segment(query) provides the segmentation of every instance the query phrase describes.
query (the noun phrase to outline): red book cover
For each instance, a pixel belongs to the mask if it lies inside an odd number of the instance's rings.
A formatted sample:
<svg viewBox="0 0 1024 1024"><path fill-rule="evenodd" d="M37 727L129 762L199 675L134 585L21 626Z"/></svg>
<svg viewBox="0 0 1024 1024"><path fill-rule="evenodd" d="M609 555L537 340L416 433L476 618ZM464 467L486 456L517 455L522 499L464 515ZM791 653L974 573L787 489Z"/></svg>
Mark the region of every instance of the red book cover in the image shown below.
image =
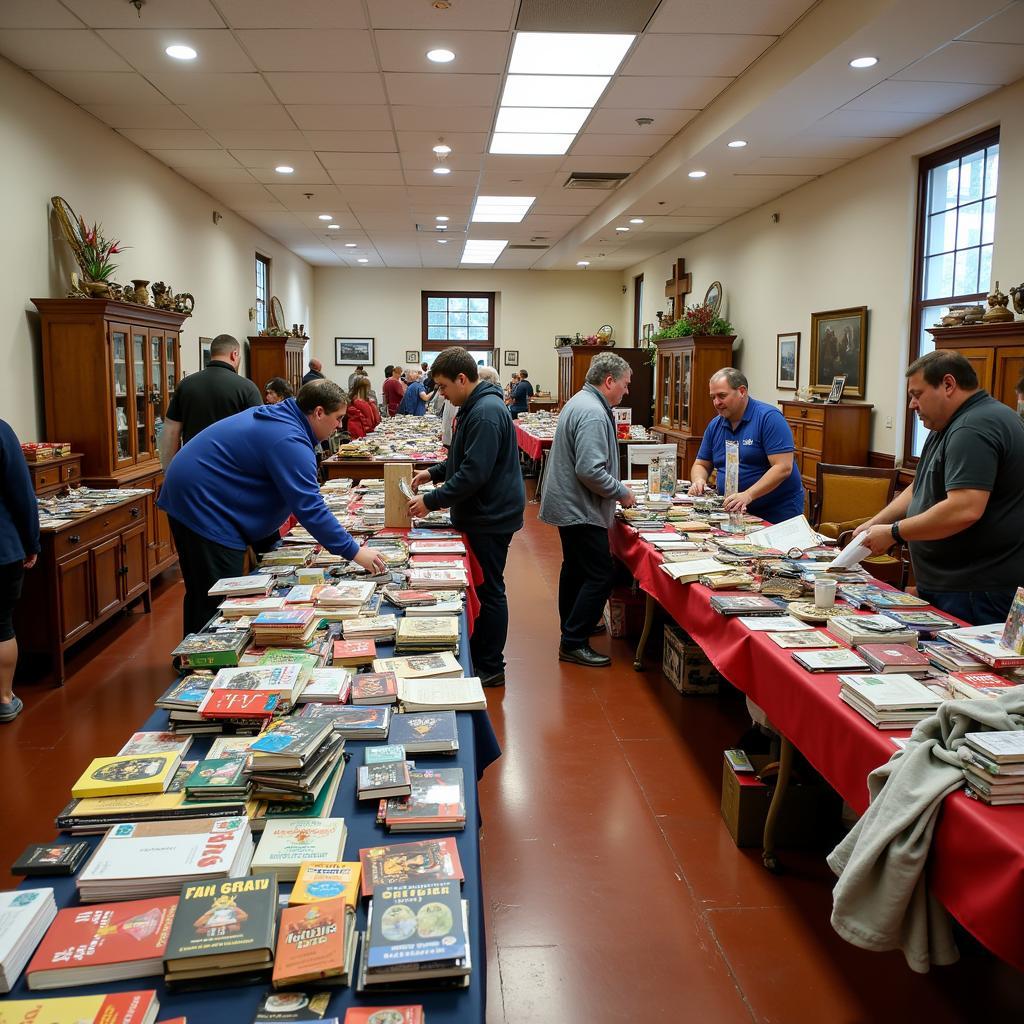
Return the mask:
<svg viewBox="0 0 1024 1024"><path fill-rule="evenodd" d="M394 1006L359 1007L348 1007L343 1024L424 1024L423 1005L396 1005Z"/></svg>
<svg viewBox="0 0 1024 1024"><path fill-rule="evenodd" d="M344 974L346 961L345 938L346 900L342 896L308 904L282 909L272 978L275 988L288 986Z"/></svg>
<svg viewBox="0 0 1024 1024"><path fill-rule="evenodd" d="M199 709L201 717L215 719L226 718L271 719L280 702L280 694L265 691L218 689L210 689Z"/></svg>
<svg viewBox="0 0 1024 1024"><path fill-rule="evenodd" d="M857 650L869 660L887 668L900 671L911 669L927 668L929 664L928 658L920 651L906 644L892 643L870 643L857 645Z"/></svg>
<svg viewBox="0 0 1024 1024"><path fill-rule="evenodd" d="M126 978L162 974L162 963L178 902L177 896L141 900L71 907L59 911L27 969L28 985L34 989L86 984L79 976L83 971L132 963L138 970L117 970L117 977ZM102 974L92 981L104 981Z"/></svg>
<svg viewBox="0 0 1024 1024"><path fill-rule="evenodd" d="M416 554L411 556L410 561L410 565L414 566L423 563L434 565L443 562L445 567L450 566L454 568L462 567L464 562L464 556L439 554Z"/></svg>
<svg viewBox="0 0 1024 1024"><path fill-rule="evenodd" d="M433 600L436 600L436 595L426 591L405 589L407 590L402 590L396 591L394 595L399 600L426 604Z"/></svg>
<svg viewBox="0 0 1024 1024"><path fill-rule="evenodd" d="M376 645L374 639L356 639L352 640L338 640L333 643L333 661L340 663L353 662L357 664L368 663L376 657Z"/></svg>
<svg viewBox="0 0 1024 1024"><path fill-rule="evenodd" d="M382 672L380 673L362 673L355 676L352 682L350 699L352 704L369 703L388 703L398 698L397 677L394 672Z"/></svg>
<svg viewBox="0 0 1024 1024"><path fill-rule="evenodd" d="M1018 681L990 672L952 672L950 676L955 694L968 699L976 699L989 697L994 698L1002 695L1007 689L1020 685Z"/></svg>

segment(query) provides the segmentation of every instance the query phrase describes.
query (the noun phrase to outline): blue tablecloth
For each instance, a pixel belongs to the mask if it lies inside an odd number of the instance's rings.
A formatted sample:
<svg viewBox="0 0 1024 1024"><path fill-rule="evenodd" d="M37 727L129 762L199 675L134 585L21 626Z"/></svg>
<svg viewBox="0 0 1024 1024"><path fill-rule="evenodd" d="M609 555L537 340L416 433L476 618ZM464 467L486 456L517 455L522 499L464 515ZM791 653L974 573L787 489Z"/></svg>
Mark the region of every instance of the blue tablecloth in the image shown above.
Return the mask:
<svg viewBox="0 0 1024 1024"><path fill-rule="evenodd" d="M486 712L459 713L457 717L460 748L456 755L420 755L415 758L418 765L462 767L466 783L466 831L455 833L404 833L391 836L375 820L377 801L356 801L356 767L363 762L363 747L382 741L348 741L345 748L352 756L342 779L332 815L345 817L348 832L344 859L357 860L358 849L387 842L402 842L432 835L455 834L465 877L463 895L469 900L473 971L469 988L463 991L394 993L389 995L358 995L351 986L333 990L327 1015L343 1019L347 1006L422 1003L430 1024L484 1022L486 1004L486 951L478 827L480 819L475 782L501 752ZM269 983L185 993L168 993L160 977L62 989L37 994L28 991L23 974L9 996L0 996L0 1005L5 998L41 997L156 988L161 1004L160 1019L186 1015L189 1024L245 1024L253 1019L261 996L270 989ZM78 904L74 878L47 877L30 879L22 887L54 887L58 908ZM471 667L466 619L464 614L461 623L460 660L469 675ZM158 731L167 728L168 712L156 711L140 728ZM192 759L205 753L211 741L210 737L197 736L187 756ZM357 929L365 929L365 901L358 908ZM381 656L390 656L391 650L381 644ZM292 884L282 884L282 892L289 892ZM96 845L100 837L86 837Z"/></svg>

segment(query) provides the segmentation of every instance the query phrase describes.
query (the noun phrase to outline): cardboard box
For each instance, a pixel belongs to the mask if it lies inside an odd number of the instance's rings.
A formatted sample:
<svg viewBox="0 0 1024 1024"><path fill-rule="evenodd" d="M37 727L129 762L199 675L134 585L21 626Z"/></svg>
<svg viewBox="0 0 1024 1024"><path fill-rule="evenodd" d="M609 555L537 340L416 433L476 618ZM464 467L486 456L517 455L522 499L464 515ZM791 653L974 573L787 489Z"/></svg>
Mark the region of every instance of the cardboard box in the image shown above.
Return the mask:
<svg viewBox="0 0 1024 1024"><path fill-rule="evenodd" d="M749 755L756 773L736 772L728 759L723 757L723 775L721 813L724 822L737 847L762 847L763 832L774 788L761 781L757 775L773 759L766 755ZM820 845L824 837L831 835L841 804L837 795L819 779L801 785L792 775L776 825L775 842L778 847L803 847Z"/></svg>
<svg viewBox="0 0 1024 1024"><path fill-rule="evenodd" d="M628 588L616 588L606 604L604 614L604 620L610 636L614 638L638 638L642 632L645 614L645 595L639 591L635 592Z"/></svg>
<svg viewBox="0 0 1024 1024"><path fill-rule="evenodd" d="M663 673L679 693L687 695L713 695L718 693L722 678L700 647L681 629L673 623L665 623L663 653Z"/></svg>

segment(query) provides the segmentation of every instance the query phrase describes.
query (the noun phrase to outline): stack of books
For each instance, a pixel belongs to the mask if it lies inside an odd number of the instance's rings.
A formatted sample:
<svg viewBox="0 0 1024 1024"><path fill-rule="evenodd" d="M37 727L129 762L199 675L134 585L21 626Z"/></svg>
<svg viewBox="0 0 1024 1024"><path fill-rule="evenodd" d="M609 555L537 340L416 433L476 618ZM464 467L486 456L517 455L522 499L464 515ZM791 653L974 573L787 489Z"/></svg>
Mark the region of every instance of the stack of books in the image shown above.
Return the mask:
<svg viewBox="0 0 1024 1024"><path fill-rule="evenodd" d="M291 717L273 722L250 746L250 764L247 770L253 796L258 799L303 806L314 803L331 776L332 771L344 754L345 737L333 729L330 721L303 717ZM332 707L338 706L309 704L305 708Z"/></svg>
<svg viewBox="0 0 1024 1024"><path fill-rule="evenodd" d="M373 639L358 639L352 640L334 641L332 651L332 664L337 666L358 667L371 664L376 657L376 645Z"/></svg>
<svg viewBox="0 0 1024 1024"><path fill-rule="evenodd" d="M75 881L81 903L177 894L186 882L205 882L241 877L248 872L253 852L253 844L248 818L228 818L144 822L124 824L109 830Z"/></svg>
<svg viewBox="0 0 1024 1024"><path fill-rule="evenodd" d="M884 588L875 584L863 583L844 583L838 587L839 595L855 608L867 608L876 610L924 608L929 606L929 602L923 599L898 590Z"/></svg>
<svg viewBox="0 0 1024 1024"><path fill-rule="evenodd" d="M318 610L322 611L343 610L360 610L375 594L375 584L368 581L341 581L336 584L324 586L319 589L315 597L315 604Z"/></svg>
<svg viewBox="0 0 1024 1024"><path fill-rule="evenodd" d="M996 624L975 626L945 631L942 639L947 640L976 658L989 667L994 669L1013 668L1024 666L1024 655L1003 644L1004 624Z"/></svg>
<svg viewBox="0 0 1024 1024"><path fill-rule="evenodd" d="M229 620L244 618L250 618L264 611L279 611L284 609L285 603L285 598L272 596L243 596L229 598L222 602L218 609L222 617Z"/></svg>
<svg viewBox="0 0 1024 1024"><path fill-rule="evenodd" d="M963 699L995 699L1002 695L1009 689L1021 685L1021 681L990 672L951 672L949 676L949 684L954 696Z"/></svg>
<svg viewBox="0 0 1024 1024"><path fill-rule="evenodd" d="M246 666L222 669L217 672L210 689L250 690L279 695L282 704L274 710L284 713L295 704L305 685L308 677L308 671L304 666L294 663Z"/></svg>
<svg viewBox="0 0 1024 1024"><path fill-rule="evenodd" d="M222 758L208 758L199 762L186 781L185 792L188 800L201 802L214 801L219 802L229 798L245 799L249 791L249 781L245 773L249 759L247 755Z"/></svg>
<svg viewBox="0 0 1024 1024"><path fill-rule="evenodd" d="M715 593L710 597L710 605L713 610L725 616L782 616L786 611L786 605L770 597L759 595L727 595Z"/></svg>
<svg viewBox="0 0 1024 1024"><path fill-rule="evenodd" d="M384 641L389 642L395 639L397 628L397 617L391 614L366 617L359 617L345 620L342 625L343 635L346 640L371 639L375 641Z"/></svg>
<svg viewBox="0 0 1024 1024"><path fill-rule="evenodd" d="M910 729L929 716L943 703L943 698L919 680L907 674L873 675L843 675L838 676L841 684L839 697L879 729Z"/></svg>
<svg viewBox="0 0 1024 1024"><path fill-rule="evenodd" d="M390 706L369 706L333 705L312 703L305 706L299 716L300 720L311 719L320 722L330 723L334 731L347 739L370 740L382 740L387 738L392 710Z"/></svg>
<svg viewBox="0 0 1024 1024"><path fill-rule="evenodd" d="M891 618L905 628L913 629L922 637L940 637L942 631L959 628L959 623L940 613L932 610L905 609L893 608L886 611L887 616Z"/></svg>
<svg viewBox="0 0 1024 1024"><path fill-rule="evenodd" d="M387 585L382 588L382 594L385 600L396 607L403 610L413 607L431 606L437 603L438 595L429 591L407 589Z"/></svg>
<svg viewBox="0 0 1024 1024"><path fill-rule="evenodd" d="M914 647L918 646L918 635L916 631L903 627L893 619L884 614L855 614L838 613L828 618L826 628L836 637L851 646L873 643L904 643Z"/></svg>
<svg viewBox="0 0 1024 1024"><path fill-rule="evenodd" d="M287 988L309 983L347 985L352 977L358 943L355 925L355 913L344 898L336 897L282 909L272 976L274 989Z"/></svg>
<svg viewBox="0 0 1024 1024"><path fill-rule="evenodd" d="M819 650L795 650L792 654L793 659L808 671L814 673L832 673L868 670L870 666L860 655L853 651L845 648Z"/></svg>
<svg viewBox="0 0 1024 1024"><path fill-rule="evenodd" d="M963 649L945 639L929 641L922 641L919 646L934 667L950 672L959 671L967 672L985 670L986 664Z"/></svg>
<svg viewBox="0 0 1024 1024"><path fill-rule="evenodd" d="M247 628L189 634L171 651L172 665L178 669L215 668L229 666L237 666L243 653L252 641L253 633Z"/></svg>
<svg viewBox="0 0 1024 1024"><path fill-rule="evenodd" d="M298 567L308 565L314 554L316 549L314 545L287 544L267 552L261 558L260 565L262 569L274 567Z"/></svg>
<svg viewBox="0 0 1024 1024"><path fill-rule="evenodd" d="M315 668L310 671L308 680L298 699L298 703L320 703L343 704L348 701L352 683L352 674L348 669L339 667Z"/></svg>
<svg viewBox="0 0 1024 1024"><path fill-rule="evenodd" d="M487 702L479 677L428 679L399 679L398 684L398 699L404 712L464 711L486 710Z"/></svg>
<svg viewBox="0 0 1024 1024"><path fill-rule="evenodd" d="M969 733L965 735L965 746L968 752L965 771L969 794L990 805L1004 805L1024 803L1024 730Z"/></svg>
<svg viewBox="0 0 1024 1024"><path fill-rule="evenodd" d="M410 552L415 555L436 554L465 556L467 553L465 543L460 539L433 539L429 540L415 540L410 543Z"/></svg>
<svg viewBox="0 0 1024 1024"><path fill-rule="evenodd" d="M347 829L344 818L325 817L316 819L298 818L281 818L267 822L251 863L253 872L267 872L275 875L280 882L295 881L303 862L335 862L343 860Z"/></svg>
<svg viewBox="0 0 1024 1024"><path fill-rule="evenodd" d="M37 888L26 890L0 892L0 994L9 992L58 913L52 888ZM12 1016L11 1020L33 1020L36 1018Z"/></svg>
<svg viewBox="0 0 1024 1024"><path fill-rule="evenodd" d="M915 647L905 644L867 643L858 645L857 650L872 668L873 672L882 674L899 673L920 677L929 675L930 663L927 657Z"/></svg>
<svg viewBox="0 0 1024 1024"><path fill-rule="evenodd" d="M275 584L275 577L270 574L257 573L246 576L221 578L208 591L208 596L238 597L250 595L266 597L270 594Z"/></svg>
<svg viewBox="0 0 1024 1024"><path fill-rule="evenodd" d="M409 588L415 590L438 591L450 591L463 592L469 584L466 568L432 569L428 568L408 568L406 572Z"/></svg>
<svg viewBox="0 0 1024 1024"><path fill-rule="evenodd" d="M254 618L252 624L255 644L261 646L280 647L305 644L310 640L318 625L320 619L312 609L285 609L280 611L262 612Z"/></svg>
<svg viewBox="0 0 1024 1024"><path fill-rule="evenodd" d="M464 608L461 594L447 591L445 596L439 598L428 604L417 604L405 607L405 617L434 616L460 616Z"/></svg>
<svg viewBox="0 0 1024 1024"><path fill-rule="evenodd" d="M462 768L410 769L411 794L406 797L393 797L382 803L377 815L390 832L426 831L464 829L466 816L464 780Z"/></svg>
<svg viewBox="0 0 1024 1024"><path fill-rule="evenodd" d="M395 653L400 656L451 650L457 657L459 645L460 620L454 616L439 616L403 617L398 624Z"/></svg>
<svg viewBox="0 0 1024 1024"><path fill-rule="evenodd" d="M176 750L171 752L143 754L132 754L95 758L73 785L71 795L76 799L111 796L163 793L168 787L181 760L181 752Z"/></svg>
<svg viewBox="0 0 1024 1024"><path fill-rule="evenodd" d="M392 715L388 736L388 744L399 744L403 746L407 754L426 753L455 753L459 748L455 711L446 710L433 712L417 712Z"/></svg>
<svg viewBox="0 0 1024 1024"><path fill-rule="evenodd" d="M271 874L255 874L250 877L227 883L208 885L186 885L181 889L179 907L168 941L164 962L164 979L170 987L194 988L223 984L222 976L231 975L240 983L264 979L272 966L278 896L276 878Z"/></svg>

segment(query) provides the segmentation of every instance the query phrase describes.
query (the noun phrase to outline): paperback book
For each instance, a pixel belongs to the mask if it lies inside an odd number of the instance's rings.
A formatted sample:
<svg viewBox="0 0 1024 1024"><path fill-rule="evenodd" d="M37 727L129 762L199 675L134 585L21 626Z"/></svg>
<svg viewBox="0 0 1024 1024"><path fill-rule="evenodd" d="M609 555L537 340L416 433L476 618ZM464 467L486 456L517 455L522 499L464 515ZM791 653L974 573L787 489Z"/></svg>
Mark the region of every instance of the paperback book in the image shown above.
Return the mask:
<svg viewBox="0 0 1024 1024"><path fill-rule="evenodd" d="M252 640L252 632L247 629L226 629L211 633L188 634L172 651L172 665L177 668L227 667L238 666L240 657Z"/></svg>
<svg viewBox="0 0 1024 1024"><path fill-rule="evenodd" d="M401 843L375 846L361 849L359 855L362 868L362 896L372 895L374 887L381 885L397 886L442 880L462 881L464 877L456 841L454 837L437 837L428 839Z"/></svg>
<svg viewBox="0 0 1024 1024"><path fill-rule="evenodd" d="M453 753L459 749L455 711L437 711L397 714L392 717L388 733L388 744L401 744L408 753Z"/></svg>
<svg viewBox="0 0 1024 1024"><path fill-rule="evenodd" d="M392 672L372 672L355 675L352 685L351 700L352 705L367 705L392 704L396 702L398 697L398 683L397 676Z"/></svg>
<svg viewBox="0 0 1024 1024"><path fill-rule="evenodd" d="M794 651L791 656L807 670L814 673L828 672L833 673L855 670L867 671L869 667L868 663L859 655L853 651L842 648L827 650Z"/></svg>
<svg viewBox="0 0 1024 1024"><path fill-rule="evenodd" d="M0 993L6 993L11 990L41 939L55 918L57 913L53 888L40 887L32 889L0 892ZM34 1016L12 1017L10 1021L27 1022L37 1020ZM4 1006L10 1007L10 1002L0 1000L0 1022L4 1021Z"/></svg>
<svg viewBox="0 0 1024 1024"><path fill-rule="evenodd" d="M181 759L180 752L139 755L123 755L95 758L72 787L72 796L77 799L113 795L127 795L163 792L167 787Z"/></svg>
<svg viewBox="0 0 1024 1024"><path fill-rule="evenodd" d="M305 905L291 906L282 910L272 977L274 988L286 988L307 983L348 984L354 967L356 946L355 915L343 898L333 898Z"/></svg>
<svg viewBox="0 0 1024 1024"><path fill-rule="evenodd" d="M358 905L362 872L361 864L357 861L345 862L337 861L307 862L302 864L289 897L289 905L296 906L341 897L354 911Z"/></svg>
<svg viewBox="0 0 1024 1024"><path fill-rule="evenodd" d="M267 822L251 863L253 871L264 871L274 873L280 881L294 881L303 861L342 861L347 829L343 818L302 819L298 820L283 818Z"/></svg>

